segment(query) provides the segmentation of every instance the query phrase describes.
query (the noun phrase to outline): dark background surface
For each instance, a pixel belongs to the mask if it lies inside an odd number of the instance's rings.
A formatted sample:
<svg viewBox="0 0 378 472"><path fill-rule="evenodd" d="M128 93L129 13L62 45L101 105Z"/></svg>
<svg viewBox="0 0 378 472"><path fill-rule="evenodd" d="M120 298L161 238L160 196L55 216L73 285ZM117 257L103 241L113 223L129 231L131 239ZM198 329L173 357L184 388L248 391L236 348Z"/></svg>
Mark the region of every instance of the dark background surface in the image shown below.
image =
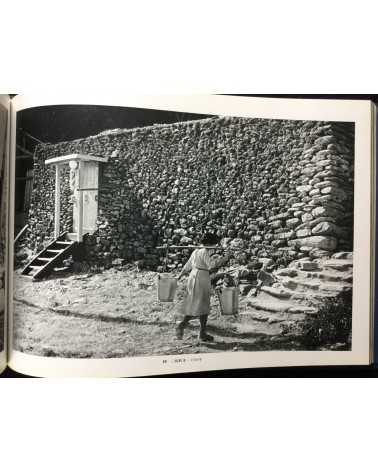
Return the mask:
<svg viewBox="0 0 378 472"><path fill-rule="evenodd" d="M159 376L165 378L218 378L378 378L378 370L373 366L344 366L342 367L295 367L285 368L241 369L193 373L187 374L179 374ZM13 371L8 368L0 375L3 378L32 378Z"/></svg>
<svg viewBox="0 0 378 472"><path fill-rule="evenodd" d="M54 143L82 138L95 135L105 130L120 128L129 128L143 127L155 124L165 124L183 121L206 118L208 115L173 112L158 110L147 110L135 108L77 105L38 107L21 111L17 115L17 127L22 129L41 141L45 143ZM365 99L372 100L378 103L378 95L356 95L352 96L342 95L325 96L315 95L268 95L277 98L329 98ZM269 96L267 95L244 95L248 96Z"/></svg>
<svg viewBox="0 0 378 472"><path fill-rule="evenodd" d="M184 374L177 374L163 377L207 378L211 377L226 378L268 378L272 377L281 378L321 378L325 377L336 378L356 378L360 377L367 378L373 378L378 377L378 369L373 366L344 366L342 367L301 367L258 369L244 369ZM99 130L96 120L83 121L83 127L79 130L70 127L65 137L61 133L57 136L41 134L38 130L43 128L34 128L29 116L23 118L28 125L28 130L35 129L41 136L35 135L43 141L54 142L70 139L83 136L94 134L106 129L117 128L128 128L148 125L142 115L137 112L133 114L134 121L127 120L121 109L115 120L109 116ZM243 96L282 98L303 98L326 99L371 100L378 105L378 94L321 95L317 94L293 95L243 94ZM199 115L186 116L172 112L171 121L167 121L167 112L157 112L150 115L154 123L179 121L183 119L197 119L205 116ZM0 377L7 378L21 378L26 377L7 368ZM376 352L378 353L378 338L375 339ZM378 297L378 288L376 282L375 291ZM55 127L59 126L59 121L54 123ZM41 118L42 123L49 118ZM378 333L378 322L376 318L376 325ZM160 121L164 114L164 121Z"/></svg>
<svg viewBox="0 0 378 472"><path fill-rule="evenodd" d="M69 141L98 134L105 130L118 129L129 129L149 126L155 124L167 124L177 122L207 118L207 115L184 113L156 110L149 110L134 108L78 105L53 106L39 107L27 109L17 113L17 127L29 133L43 142L53 144L64 141Z"/></svg>

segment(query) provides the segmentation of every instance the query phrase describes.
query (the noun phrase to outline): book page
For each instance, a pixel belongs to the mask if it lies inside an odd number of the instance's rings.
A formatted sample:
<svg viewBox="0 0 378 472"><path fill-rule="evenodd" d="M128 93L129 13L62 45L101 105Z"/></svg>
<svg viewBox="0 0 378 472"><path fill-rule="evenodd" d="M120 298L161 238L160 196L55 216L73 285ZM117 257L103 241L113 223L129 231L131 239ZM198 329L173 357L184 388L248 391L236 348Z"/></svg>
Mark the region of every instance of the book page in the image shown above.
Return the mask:
<svg viewBox="0 0 378 472"><path fill-rule="evenodd" d="M373 303L372 322L372 336L371 357L375 365L377 365L378 353L378 313L376 309L376 305L378 290L376 273L377 261L377 249L378 242L376 237L377 231L377 218L378 214L377 203L377 194L376 190L377 186L378 170L377 166L378 154L377 135L378 137L378 109L376 104L374 104L373 111L373 121L372 125L374 137L373 144L373 187L375 190L373 194L373 223L372 227L373 241L373 254L372 258L373 264L373 275L372 286L373 293L372 297L374 301Z"/></svg>
<svg viewBox="0 0 378 472"><path fill-rule="evenodd" d="M7 186L6 181L7 159L8 154L7 150L8 120L10 108L10 101L8 96L4 95L0 95L0 373L5 369L6 365L6 302L5 292L6 270L6 235L7 205Z"/></svg>
<svg viewBox="0 0 378 472"><path fill-rule="evenodd" d="M10 367L32 376L129 376L254 367L369 364L371 312L372 109L370 102L358 101L269 99L221 96L153 96L97 97L81 96L20 96L13 99L11 185L14 196L10 222L11 240L16 237L13 259Z"/></svg>

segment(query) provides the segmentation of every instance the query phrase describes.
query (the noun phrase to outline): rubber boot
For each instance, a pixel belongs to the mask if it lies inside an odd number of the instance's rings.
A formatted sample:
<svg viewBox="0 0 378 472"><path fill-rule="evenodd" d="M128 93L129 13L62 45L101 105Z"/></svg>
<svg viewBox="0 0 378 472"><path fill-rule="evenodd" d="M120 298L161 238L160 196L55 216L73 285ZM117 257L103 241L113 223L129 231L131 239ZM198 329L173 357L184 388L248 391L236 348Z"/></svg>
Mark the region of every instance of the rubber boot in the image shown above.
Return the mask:
<svg viewBox="0 0 378 472"><path fill-rule="evenodd" d="M184 335L184 330L187 326L191 318L190 316L185 316L181 322L176 326L176 336L178 340L182 340Z"/></svg>
<svg viewBox="0 0 378 472"><path fill-rule="evenodd" d="M208 334L207 333L206 331L207 327L208 315L205 315L200 317L200 330L199 339L200 341L209 342L213 342L214 340L214 338Z"/></svg>

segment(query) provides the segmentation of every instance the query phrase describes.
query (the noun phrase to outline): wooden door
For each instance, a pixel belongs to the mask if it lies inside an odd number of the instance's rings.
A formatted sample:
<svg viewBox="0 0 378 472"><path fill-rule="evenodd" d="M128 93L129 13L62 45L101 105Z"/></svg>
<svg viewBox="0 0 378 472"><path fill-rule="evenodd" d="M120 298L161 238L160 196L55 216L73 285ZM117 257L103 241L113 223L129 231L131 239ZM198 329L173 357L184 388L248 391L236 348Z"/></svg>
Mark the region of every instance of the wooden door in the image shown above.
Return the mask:
<svg viewBox="0 0 378 472"><path fill-rule="evenodd" d="M94 162L82 161L79 166L79 184L74 193L73 218L73 231L79 235L92 234L97 228L98 202L98 163Z"/></svg>
<svg viewBox="0 0 378 472"><path fill-rule="evenodd" d="M80 171L80 190L82 194L82 209L83 213L82 220L82 234L92 233L96 230L97 226L98 202L98 162L83 162Z"/></svg>

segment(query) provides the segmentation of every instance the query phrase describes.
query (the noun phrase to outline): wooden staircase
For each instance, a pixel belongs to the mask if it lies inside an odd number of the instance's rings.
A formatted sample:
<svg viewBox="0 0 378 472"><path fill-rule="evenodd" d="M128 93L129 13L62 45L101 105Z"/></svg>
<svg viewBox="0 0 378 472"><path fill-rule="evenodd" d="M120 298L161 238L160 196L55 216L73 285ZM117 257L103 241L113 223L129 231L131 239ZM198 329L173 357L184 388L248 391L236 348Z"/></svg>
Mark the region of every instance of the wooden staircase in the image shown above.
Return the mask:
<svg viewBox="0 0 378 472"><path fill-rule="evenodd" d="M33 258L23 270L21 275L31 277L35 280L41 279L53 272L58 272L66 270L66 268L61 266L62 261L68 257L72 252L73 248L77 243L74 241L68 239L68 233L64 233L47 246L46 248Z"/></svg>

